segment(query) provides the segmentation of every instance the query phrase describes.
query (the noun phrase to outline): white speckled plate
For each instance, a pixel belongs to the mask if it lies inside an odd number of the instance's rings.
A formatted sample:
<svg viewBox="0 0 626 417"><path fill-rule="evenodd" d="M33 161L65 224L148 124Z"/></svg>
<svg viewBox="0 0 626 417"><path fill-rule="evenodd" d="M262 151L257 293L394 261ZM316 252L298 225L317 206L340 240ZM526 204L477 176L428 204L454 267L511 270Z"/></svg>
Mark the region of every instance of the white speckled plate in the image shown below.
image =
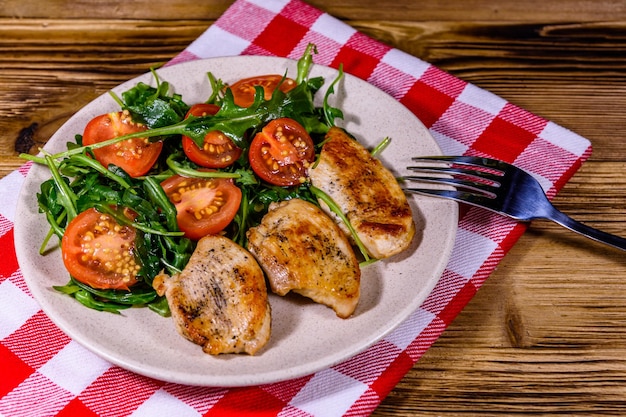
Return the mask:
<svg viewBox="0 0 626 417"><path fill-rule="evenodd" d="M269 344L256 356L236 355L208 356L197 346L179 336L171 320L144 309L125 310L120 316L86 309L74 300L53 290L52 285L64 285L68 280L58 248L44 256L37 254L48 228L45 217L38 213L36 198L40 183L51 176L46 168L35 165L29 173L19 198L15 226L15 241L19 262L28 286L46 314L70 337L107 360L123 368L151 377L171 382L207 386L241 386L275 382L313 373L349 358L383 338L419 307L437 282L447 262L453 246L457 225L457 204L447 201L417 197L410 198L418 229L414 244L407 252L364 268L362 276L362 297L354 316L344 320L337 318L332 310L295 296L282 298L272 295L270 300L273 314L272 335ZM347 75L332 98L332 104L344 109L345 119L341 124L367 145L376 145L386 136L392 137L392 142L382 155L383 162L402 176L411 156L441 154L440 150L428 131L413 114L391 97L367 83ZM249 76L272 73L296 75L295 61L277 58L247 56L199 60L158 70L161 80L167 80L188 104L204 101L211 91L205 74L209 71L228 83ZM62 151L93 116L119 109L109 94L104 94L79 111L55 133L45 148L52 153ZM311 75L326 77L326 87L337 76L334 69L314 65ZM122 84L114 90L119 94L141 81L153 84L153 75L147 74Z"/></svg>

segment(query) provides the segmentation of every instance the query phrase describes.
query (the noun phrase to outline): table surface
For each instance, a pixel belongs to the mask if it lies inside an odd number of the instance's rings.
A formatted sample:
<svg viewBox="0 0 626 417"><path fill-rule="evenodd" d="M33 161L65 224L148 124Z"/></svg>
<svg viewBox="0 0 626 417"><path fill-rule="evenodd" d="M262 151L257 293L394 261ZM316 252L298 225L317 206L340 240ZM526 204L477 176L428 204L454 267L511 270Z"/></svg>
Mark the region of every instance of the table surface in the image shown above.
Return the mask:
<svg viewBox="0 0 626 417"><path fill-rule="evenodd" d="M465 309L375 411L374 416L523 414L556 413L567 415L623 414L626 409L626 258L622 252L588 241L549 222L534 222ZM591 140L594 150L591 157L554 200L556 206L580 221L626 237L626 136L626 3L622 0L458 0L438 1L416 0L313 0L309 3L337 17L370 36L427 61L463 79L498 94L513 103L568 128ZM76 3L64 0L37 1L3 0L0 9L0 177L22 165L17 152L35 152L75 111L112 87L172 58L214 22L233 1L209 0L198 2L171 0L106 1L106 7L93 0Z"/></svg>

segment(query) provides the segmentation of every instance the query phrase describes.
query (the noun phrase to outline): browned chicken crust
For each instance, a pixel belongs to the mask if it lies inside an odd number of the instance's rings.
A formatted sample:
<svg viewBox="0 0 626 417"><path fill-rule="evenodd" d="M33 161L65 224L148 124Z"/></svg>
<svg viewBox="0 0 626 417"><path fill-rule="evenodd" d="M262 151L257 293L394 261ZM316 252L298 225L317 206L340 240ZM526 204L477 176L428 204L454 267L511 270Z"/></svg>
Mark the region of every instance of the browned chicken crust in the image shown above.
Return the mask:
<svg viewBox="0 0 626 417"><path fill-rule="evenodd" d="M272 291L281 296L293 291L332 308L339 317L346 318L353 314L360 296L360 268L353 250L346 236L333 221L319 207L298 198L278 203L273 203L259 226L248 230L248 247L266 273Z"/></svg>
<svg viewBox="0 0 626 417"><path fill-rule="evenodd" d="M214 355L224 353L247 353L253 355L261 349L269 339L271 330L271 315L264 275L262 270L252 255L245 249L224 236L210 235L201 239L184 270L179 274L171 276L159 275L153 280L153 286L159 295L166 296L176 328L183 336L202 347L204 352Z"/></svg>
<svg viewBox="0 0 626 417"><path fill-rule="evenodd" d="M393 174L377 159L371 156L370 152L340 128L334 127L327 133L318 164L312 167L309 171L312 184L329 195L347 217L370 255L379 259L386 258L401 252L409 247L415 234L415 226L411 210L406 197ZM324 203L320 202L321 206L333 216ZM338 220L342 228L347 232L345 226Z"/></svg>

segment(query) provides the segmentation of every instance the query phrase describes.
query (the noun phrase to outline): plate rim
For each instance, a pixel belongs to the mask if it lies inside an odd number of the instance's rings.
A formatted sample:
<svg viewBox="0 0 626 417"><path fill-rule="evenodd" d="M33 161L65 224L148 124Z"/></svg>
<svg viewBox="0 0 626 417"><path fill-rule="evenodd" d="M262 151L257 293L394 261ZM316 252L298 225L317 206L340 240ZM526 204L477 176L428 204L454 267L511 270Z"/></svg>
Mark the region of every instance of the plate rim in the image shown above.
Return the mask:
<svg viewBox="0 0 626 417"><path fill-rule="evenodd" d="M219 382L214 378L190 379L174 373L167 374L130 362L95 347L80 335L76 335L61 318L52 313L50 305L35 296L40 290L33 288L33 282L24 274L24 281L47 317L71 339L79 343L88 350L113 364L136 373L164 381L197 386L230 387L248 386L278 382L309 375L347 360L355 356L384 338L409 317L411 313L404 313L384 332L378 333L358 348L345 348L346 352L336 356L333 360L319 361L324 363L300 365L290 370L268 371L259 376L247 375L245 381L235 376L231 378L219 377ZM437 284L451 256L458 227L458 205L452 202L447 205L451 210L454 226L449 228L446 243L445 253L439 258L435 274L438 278L429 280L424 292L425 294L412 311L419 307ZM255 60L275 62L278 68L286 62L293 64L297 61L288 58L246 55L200 59L163 67L169 71L186 65L197 66L209 65L216 61L231 61L235 63L242 60L251 62ZM22 217L18 215L15 220L15 245L18 262L22 271L29 271L29 267L24 267L28 262L18 248L23 247L25 236L21 233L24 229L21 223ZM105 92L74 113L50 138L49 143L58 142L57 133L70 124L76 117L109 93ZM150 73L145 73L121 83L110 90L117 92L123 91L130 86L150 76ZM408 111L400 102L375 86L345 72L345 77L367 84L393 100ZM18 196L18 214L23 201L22 191L32 174L35 167L31 167ZM417 117L413 115L414 119L426 130L432 143L441 154L439 145ZM315 63L314 68L336 72L336 69Z"/></svg>

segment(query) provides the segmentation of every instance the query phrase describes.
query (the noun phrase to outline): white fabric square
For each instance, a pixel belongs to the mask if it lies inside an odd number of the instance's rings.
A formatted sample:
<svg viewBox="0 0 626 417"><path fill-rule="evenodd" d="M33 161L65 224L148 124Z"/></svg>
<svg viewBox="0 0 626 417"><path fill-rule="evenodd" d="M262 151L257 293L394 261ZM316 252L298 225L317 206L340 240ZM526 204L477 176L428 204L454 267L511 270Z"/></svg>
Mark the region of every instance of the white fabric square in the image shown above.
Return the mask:
<svg viewBox="0 0 626 417"><path fill-rule="evenodd" d="M456 100L431 127L431 132L437 132L453 138L469 147L475 143L475 142L485 130L493 121L496 116L488 111L466 102Z"/></svg>
<svg viewBox="0 0 626 417"><path fill-rule="evenodd" d="M257 5L258 6L271 11L275 13L279 13L289 2L289 0L247 0L248 3Z"/></svg>
<svg viewBox="0 0 626 417"><path fill-rule="evenodd" d="M91 352L87 350L76 342L71 341L52 358L37 371L42 374L58 385L75 395L79 394L97 378L112 366L111 364Z"/></svg>
<svg viewBox="0 0 626 417"><path fill-rule="evenodd" d="M382 57L381 62L385 63L397 69L418 79L419 79L430 66L430 64L414 57L400 50L394 48L391 49Z"/></svg>
<svg viewBox="0 0 626 417"><path fill-rule="evenodd" d="M74 396L56 384L52 383L43 375L37 372L33 372L16 387L0 399L0 414L4 413L8 417L25 416L23 417L40 416L56 416L66 404L70 402Z"/></svg>
<svg viewBox="0 0 626 417"><path fill-rule="evenodd" d="M463 155L468 148L468 146L442 133L438 132L434 130L429 131L441 149L444 155Z"/></svg>
<svg viewBox="0 0 626 417"><path fill-rule="evenodd" d="M162 390L158 390L136 409L131 415L133 417L169 417L173 416L180 417L198 417L202 415L190 406L171 394L161 389Z"/></svg>
<svg viewBox="0 0 626 417"><path fill-rule="evenodd" d="M216 25L212 25L209 29L202 34L199 38L188 46L186 50L201 58L207 58L227 56L236 56L241 54L250 44L250 42L220 28Z"/></svg>
<svg viewBox="0 0 626 417"><path fill-rule="evenodd" d="M319 372L309 380L303 389L290 401L290 405L300 409L314 416L327 417L338 417L344 415L354 402L358 400L367 389L367 385L336 371L332 369L329 369Z"/></svg>
<svg viewBox="0 0 626 417"><path fill-rule="evenodd" d="M5 279L0 285L0 318L0 340L5 338L17 330L30 318L41 309L35 300L12 283L10 279Z"/></svg>
<svg viewBox="0 0 626 417"><path fill-rule="evenodd" d="M549 121L539 135L539 137L559 147L567 150L575 155L579 156L583 155L586 150L589 146L589 141L583 137L561 126Z"/></svg>
<svg viewBox="0 0 626 417"><path fill-rule="evenodd" d="M486 90L480 88L472 84L467 84L461 93L457 98L457 100L481 109L491 114L496 115L503 109L507 102L506 100Z"/></svg>
<svg viewBox="0 0 626 417"><path fill-rule="evenodd" d="M345 44L356 32L356 30L350 26L327 14L323 14L311 25L311 30L321 34L341 44Z"/></svg>
<svg viewBox="0 0 626 417"><path fill-rule="evenodd" d="M432 313L420 308L417 310L406 320L384 339L403 350L407 348L432 321L436 316Z"/></svg>
<svg viewBox="0 0 626 417"><path fill-rule="evenodd" d="M453 251L455 255L451 259L448 265L448 269L469 280L478 270L485 261L497 247L497 243L488 238L478 234L459 228L457 234L455 244Z"/></svg>
<svg viewBox="0 0 626 417"><path fill-rule="evenodd" d="M17 169L9 174L0 181L0 201L5 202L12 202L8 204L4 203L0 205L0 212L4 217L13 222L15 221L16 202L16 196L18 196L25 178Z"/></svg>

